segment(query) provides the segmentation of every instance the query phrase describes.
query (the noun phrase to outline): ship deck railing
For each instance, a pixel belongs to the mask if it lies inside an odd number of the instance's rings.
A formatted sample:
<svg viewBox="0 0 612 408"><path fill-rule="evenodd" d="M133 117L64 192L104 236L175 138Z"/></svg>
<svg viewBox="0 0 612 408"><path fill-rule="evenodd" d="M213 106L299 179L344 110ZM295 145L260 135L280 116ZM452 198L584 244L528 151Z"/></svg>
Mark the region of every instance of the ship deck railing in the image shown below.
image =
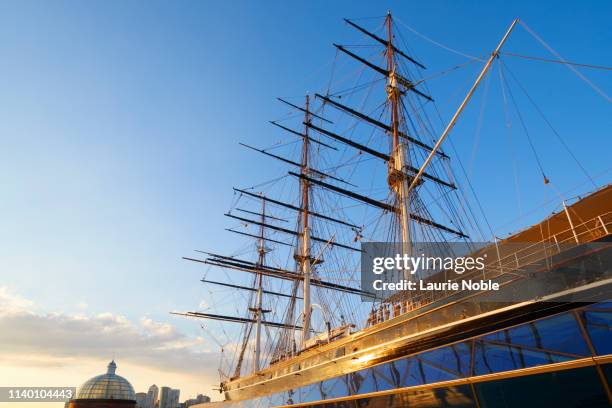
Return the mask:
<svg viewBox="0 0 612 408"><path fill-rule="evenodd" d="M488 252L494 252L494 260L486 264L484 269L479 276L484 280L497 279L505 275L512 275L518 278L522 277L523 267L545 260L570 248L575 246L592 242L609 235L612 230L612 211L595 216L588 220L574 225L569 228L548 236L540 241L532 243L499 242L482 250ZM391 296L386 304L382 305L374 324L387 320L386 315L390 318L404 313L411 312L460 293L462 290L449 290L445 291L410 291L408 299L405 293L399 293ZM444 280L457 281L468 278L467 274L460 275L454 273L450 279L445 273ZM392 307L393 313L388 309L389 305L396 306ZM503 251L508 248L515 249L510 251Z"/></svg>

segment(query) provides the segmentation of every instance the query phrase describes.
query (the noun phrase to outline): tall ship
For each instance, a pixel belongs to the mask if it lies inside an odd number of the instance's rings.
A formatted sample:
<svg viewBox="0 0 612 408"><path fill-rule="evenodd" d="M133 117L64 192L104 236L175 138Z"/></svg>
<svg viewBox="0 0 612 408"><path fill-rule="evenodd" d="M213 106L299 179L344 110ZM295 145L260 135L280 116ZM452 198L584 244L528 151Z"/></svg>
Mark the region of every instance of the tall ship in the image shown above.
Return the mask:
<svg viewBox="0 0 612 408"><path fill-rule="evenodd" d="M205 265L203 284L229 295L217 306L210 301L204 310L173 313L206 322L215 337L229 326L235 341L223 344L219 390L224 400L213 404L225 407L608 407L612 402L612 269L612 185L595 185L580 197L555 196L558 209L541 221L503 238L495 237L461 160L453 155L456 150L448 137L478 90L487 84L495 66L506 108L526 136L537 162L543 185L555 184L546 177L509 83L514 83L528 101L533 101L502 58L504 46L521 21L514 20L489 53L438 73L428 73L424 62L408 50L397 19L389 13L380 19L344 20L359 38L357 45L334 45L336 53L329 85L322 91L307 94L302 100L278 98L290 112L270 124L285 138L269 147L242 145L281 171L276 178L251 187L235 187L231 209L227 213L238 248L234 254L221 254L210 247L184 259ZM382 294L360 285L366 242L394 244L405 254L417 254L423 242L453 251L457 244L486 259L484 270L455 273L445 268L426 275L397 275L426 285L472 279L495 284L499 289L467 290L450 286L440 290L419 289ZM430 89L430 81L471 64L481 68L445 121ZM492 167L491 184L508 183L497 178ZM536 113L546 117L534 102Z"/></svg>

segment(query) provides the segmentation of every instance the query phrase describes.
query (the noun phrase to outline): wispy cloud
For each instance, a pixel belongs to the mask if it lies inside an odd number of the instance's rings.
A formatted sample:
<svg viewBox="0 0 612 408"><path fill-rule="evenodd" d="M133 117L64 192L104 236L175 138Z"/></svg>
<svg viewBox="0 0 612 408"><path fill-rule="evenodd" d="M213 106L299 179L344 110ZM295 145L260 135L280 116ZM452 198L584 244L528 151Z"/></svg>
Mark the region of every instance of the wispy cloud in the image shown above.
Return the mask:
<svg viewBox="0 0 612 408"><path fill-rule="evenodd" d="M217 361L218 355L207 350L207 344L202 337L189 337L178 331L174 326L144 317L135 322L122 316L109 313L87 314L44 313L36 310L32 301L11 293L7 288L0 287L0 353L5 358L20 358L17 356L29 356L27 361L23 361L24 366L33 364L32 357L59 365L62 359L87 358L94 359L113 357L121 358L125 362L171 372L209 377L214 377L215 365L210 361Z"/></svg>

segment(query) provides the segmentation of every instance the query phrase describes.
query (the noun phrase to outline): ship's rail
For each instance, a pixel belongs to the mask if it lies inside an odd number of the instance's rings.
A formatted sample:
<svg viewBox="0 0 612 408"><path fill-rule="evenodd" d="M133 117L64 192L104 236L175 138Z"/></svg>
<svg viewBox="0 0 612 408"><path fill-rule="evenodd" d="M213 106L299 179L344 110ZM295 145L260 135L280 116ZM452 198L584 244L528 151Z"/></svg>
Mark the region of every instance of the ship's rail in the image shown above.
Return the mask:
<svg viewBox="0 0 612 408"><path fill-rule="evenodd" d="M537 242L531 243L522 243L502 241L483 249L477 252L489 255L486 259L494 259L486 264L484 270L478 272L480 278L484 280L498 279L503 276L510 276L514 278L522 278L525 267L549 259L553 256L578 245L595 241L610 234L612 230L612 210L577 224L570 223L570 228L555 233ZM369 317L368 325L379 323L393 317L425 307L435 302L440 302L461 292L460 290L432 291L414 291L398 293L390 297L387 302L380 306L376 314ZM445 274L436 276L437 280L448 281L457 281L477 277L475 273L459 275L454 273L450 275Z"/></svg>

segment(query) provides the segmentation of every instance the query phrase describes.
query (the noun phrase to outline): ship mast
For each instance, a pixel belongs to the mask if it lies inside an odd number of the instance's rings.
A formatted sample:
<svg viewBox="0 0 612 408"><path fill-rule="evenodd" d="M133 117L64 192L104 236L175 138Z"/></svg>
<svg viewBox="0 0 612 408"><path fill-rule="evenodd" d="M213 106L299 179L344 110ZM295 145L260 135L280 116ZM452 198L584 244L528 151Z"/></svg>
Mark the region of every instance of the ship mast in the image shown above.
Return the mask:
<svg viewBox="0 0 612 408"><path fill-rule="evenodd" d="M400 142L398 130L399 126L398 101L400 92L397 86L396 73L396 67L394 59L394 47L392 43L391 13L389 11L386 18L387 32L387 65L388 77L387 94L391 109L391 124L393 140L388 180L390 186L394 191L396 195L398 206L398 215L401 227L401 231L402 249L404 253L410 255L411 243L410 209L410 199L408 193L408 180L404 172L406 153L405 144ZM409 278L410 274L407 270L408 275L404 278Z"/></svg>
<svg viewBox="0 0 612 408"><path fill-rule="evenodd" d="M386 100L380 116L374 116L346 103L341 93L313 94L321 103L374 128L390 139L388 151L379 150L376 146L353 137L353 130L331 129L326 125L335 125L318 110L311 112L311 97L306 95L304 108L277 97L280 102L304 113L301 131L272 120L273 125L302 140L301 160L267 149L254 147L240 143L244 147L290 166L289 175L299 179L299 197L296 203L249 189L233 188L238 198L255 199L261 203L261 212L234 207L225 215L246 227L257 227L258 231L227 229L233 233L257 239L257 261L197 250L205 255L205 259L183 258L190 261L255 275L250 287L202 278L203 282L251 292L246 316L232 316L199 312L172 313L188 317L244 324L243 339L232 380L241 376L242 363L254 328L253 372L260 371L266 359L262 354L261 327L280 329L269 363L274 363L308 349L312 334L312 287L316 287L323 307L327 291L370 298L375 301L389 302L378 295L359 288L324 279L324 272L333 273L333 269L319 270L322 259L312 256L313 247L324 245L321 250L363 252L359 247L344 241L348 235L341 235L338 242L325 226L349 228L356 233L355 242L360 240L363 227L344 216L338 217L323 206L315 206L313 192L323 191L343 200L351 200L376 209L392 217L395 225L393 241L401 240L403 253L409 255L413 253L413 241L421 237L432 236L438 240L446 240L447 233L458 239L470 240L454 217L448 217L453 225L437 222L436 215L423 207L417 188L426 183L444 194L458 188L453 181L441 174L435 163L449 158L440 148L517 22L515 20L485 66L459 108L435 145L431 146L418 135L421 131L411 121L420 117L418 112L408 115L404 102L434 102L431 97L418 88L421 81L413 82L402 69L402 58L424 70L424 65L394 45L391 12L385 18L386 39L347 19L346 23L383 46L387 65L372 62L352 51L350 46L334 45L339 51L380 75L385 82ZM343 146L383 162L388 172L387 184L391 198L378 199L351 189L359 187L335 173L335 168L318 169L311 158L310 142L327 152L338 151ZM267 243L290 247L295 262L293 268L266 264ZM282 321L268 321L265 314L271 310L263 310L263 294L291 299ZM288 228L279 223L289 221L265 213L268 205L297 215L297 223ZM269 280L291 282L291 292L263 290L263 277ZM297 299L303 300L302 324L297 323ZM303 299L297 295L303 283ZM331 262L339 263L331 251ZM381 119L387 110L389 119ZM233 210L248 214L235 214ZM302 330L301 338L296 332Z"/></svg>
<svg viewBox="0 0 612 408"><path fill-rule="evenodd" d="M299 179L301 187L302 197L302 237L301 254L298 259L300 261L303 278L303 303L302 346L304 346L304 342L309 339L311 318L311 309L310 278L311 268L310 245L309 220L309 183L307 179L309 162L309 129L308 124L310 123L309 102L309 95L306 95L305 103L303 145L302 152L301 175L306 176Z"/></svg>
<svg viewBox="0 0 612 408"><path fill-rule="evenodd" d="M258 247L258 260L256 266L258 270L257 277L257 294L256 307L254 311L256 323L255 344L253 368L253 371L256 372L260 370L261 350L261 337L262 315L264 312L262 307L263 287L263 275L260 271L265 264L265 255L266 251L265 246L265 239L264 235L265 229L264 225L266 220L265 217L266 205L266 201L262 198L262 207L260 231L260 237Z"/></svg>

